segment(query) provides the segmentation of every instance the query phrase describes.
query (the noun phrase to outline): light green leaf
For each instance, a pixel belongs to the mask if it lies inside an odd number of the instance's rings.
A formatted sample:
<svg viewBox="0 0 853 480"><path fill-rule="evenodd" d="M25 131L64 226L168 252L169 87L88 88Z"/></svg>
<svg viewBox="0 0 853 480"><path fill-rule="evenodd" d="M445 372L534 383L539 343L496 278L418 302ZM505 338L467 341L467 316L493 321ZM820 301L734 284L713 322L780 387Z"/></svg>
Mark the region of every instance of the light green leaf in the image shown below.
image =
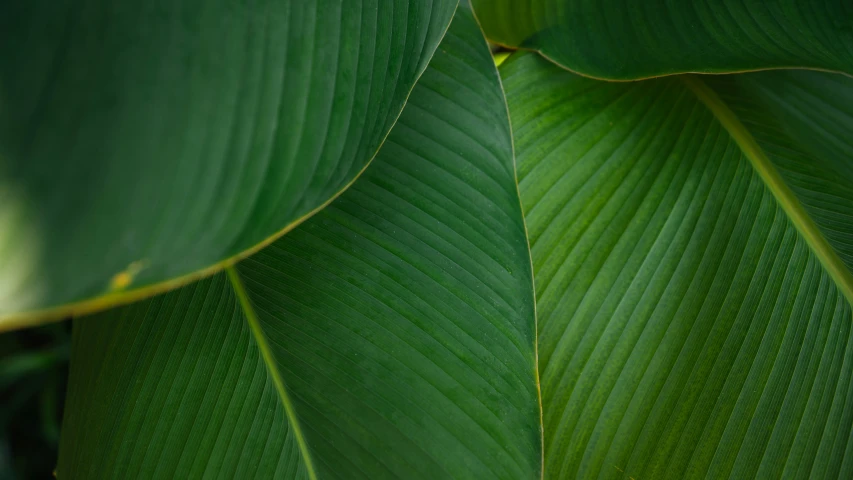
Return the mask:
<svg viewBox="0 0 853 480"><path fill-rule="evenodd" d="M0 330L97 310L176 287L212 273L274 240L339 194L368 164L400 113L406 99L449 24L457 0L322 0L317 2L209 0L27 0L0 3Z"/></svg>
<svg viewBox="0 0 853 480"><path fill-rule="evenodd" d="M472 0L477 15L489 40L505 45L539 51L549 59L577 73L596 78L622 80L644 78L687 72L719 73L774 68L811 68L853 73L853 3L842 0L799 1L795 0L641 0Z"/></svg>
<svg viewBox="0 0 853 480"><path fill-rule="evenodd" d="M234 478L540 478L541 436L535 360L535 330L532 273L515 179L508 117L493 59L469 11L462 8L376 160L361 178L335 202L283 238L223 274L160 297L75 322L71 374L58 470L59 478L215 477Z"/></svg>
<svg viewBox="0 0 853 480"><path fill-rule="evenodd" d="M533 54L514 54L501 67L515 138L520 189L529 231L536 283L540 364L545 434L545 473L547 478L677 479L686 478L850 478L853 474L853 333L851 327L853 220L853 136L853 78L818 72L779 72L719 77L678 76L633 83L605 83L572 74Z"/></svg>

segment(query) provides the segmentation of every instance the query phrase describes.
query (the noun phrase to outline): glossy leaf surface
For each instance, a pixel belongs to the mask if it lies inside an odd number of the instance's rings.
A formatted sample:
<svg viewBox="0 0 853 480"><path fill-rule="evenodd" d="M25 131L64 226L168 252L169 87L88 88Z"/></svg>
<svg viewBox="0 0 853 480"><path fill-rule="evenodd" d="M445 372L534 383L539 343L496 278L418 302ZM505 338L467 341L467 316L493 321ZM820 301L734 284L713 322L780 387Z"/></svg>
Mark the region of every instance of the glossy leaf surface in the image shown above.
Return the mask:
<svg viewBox="0 0 853 480"><path fill-rule="evenodd" d="M339 194L373 158L450 22L457 1L323 0L317 2L208 0L36 0L0 3L0 330L88 312L173 288L214 271L270 241Z"/></svg>
<svg viewBox="0 0 853 480"><path fill-rule="evenodd" d="M514 174L509 125L496 68L470 12L462 8L376 160L359 180L336 201L283 238L225 273L160 297L75 322L71 379L58 469L60 478L212 477L303 478L540 478L541 442L535 361L535 332L531 266Z"/></svg>
<svg viewBox="0 0 853 480"><path fill-rule="evenodd" d="M520 188L529 231L536 283L546 478L850 478L853 473L853 354L851 259L853 236L853 172L850 157L853 122L853 78L817 72L777 72L721 77L678 76L641 82L609 83L584 78L557 67L534 54L516 54L501 66L515 137Z"/></svg>
<svg viewBox="0 0 853 480"><path fill-rule="evenodd" d="M472 0L477 16L490 40L504 45L536 50L555 62L575 72L596 78L626 80L689 72L717 73L774 68L813 68L853 73L853 3L843 0L701 0L695 1L643 0Z"/></svg>

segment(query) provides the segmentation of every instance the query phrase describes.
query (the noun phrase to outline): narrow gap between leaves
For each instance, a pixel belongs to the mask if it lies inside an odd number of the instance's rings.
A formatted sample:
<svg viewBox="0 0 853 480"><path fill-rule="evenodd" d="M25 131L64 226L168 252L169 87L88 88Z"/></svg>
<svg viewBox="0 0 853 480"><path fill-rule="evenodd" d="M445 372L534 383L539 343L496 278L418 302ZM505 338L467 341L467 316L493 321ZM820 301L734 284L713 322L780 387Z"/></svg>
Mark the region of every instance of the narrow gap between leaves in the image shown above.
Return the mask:
<svg viewBox="0 0 853 480"><path fill-rule="evenodd" d="M721 98L696 75L679 75L688 87L711 111L736 142L788 217L851 305L853 305L853 276L833 248L828 242L803 206L748 130Z"/></svg>
<svg viewBox="0 0 853 480"><path fill-rule="evenodd" d="M257 316L252 306L238 273L233 265L225 269L231 284L235 292L262 356L265 365L273 381L282 403L288 420L304 462L309 479L316 480L316 474L311 457L292 403L286 389L280 372L276 363Z"/></svg>

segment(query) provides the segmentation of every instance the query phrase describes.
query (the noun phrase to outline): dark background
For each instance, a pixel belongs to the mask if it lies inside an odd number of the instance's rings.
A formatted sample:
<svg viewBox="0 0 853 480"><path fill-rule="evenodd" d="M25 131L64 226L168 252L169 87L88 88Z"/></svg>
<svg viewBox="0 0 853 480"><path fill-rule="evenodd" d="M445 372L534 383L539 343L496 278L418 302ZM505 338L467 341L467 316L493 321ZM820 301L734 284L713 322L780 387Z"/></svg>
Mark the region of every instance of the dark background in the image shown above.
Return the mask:
<svg viewBox="0 0 853 480"><path fill-rule="evenodd" d="M59 434L64 396L67 384L71 328L70 320L34 328L0 334L0 480L25 479L51 479L56 463Z"/></svg>

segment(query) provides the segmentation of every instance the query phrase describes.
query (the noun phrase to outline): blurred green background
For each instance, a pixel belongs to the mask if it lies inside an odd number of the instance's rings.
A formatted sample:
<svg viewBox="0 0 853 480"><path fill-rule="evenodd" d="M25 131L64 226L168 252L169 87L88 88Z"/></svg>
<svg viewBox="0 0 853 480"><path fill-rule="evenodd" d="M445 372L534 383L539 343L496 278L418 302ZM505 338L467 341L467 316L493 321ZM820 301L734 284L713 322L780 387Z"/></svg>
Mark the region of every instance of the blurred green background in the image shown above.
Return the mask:
<svg viewBox="0 0 853 480"><path fill-rule="evenodd" d="M53 478L52 473L55 468L63 402L68 376L68 363L71 333L71 321L65 321L35 328L0 334L0 480Z"/></svg>

